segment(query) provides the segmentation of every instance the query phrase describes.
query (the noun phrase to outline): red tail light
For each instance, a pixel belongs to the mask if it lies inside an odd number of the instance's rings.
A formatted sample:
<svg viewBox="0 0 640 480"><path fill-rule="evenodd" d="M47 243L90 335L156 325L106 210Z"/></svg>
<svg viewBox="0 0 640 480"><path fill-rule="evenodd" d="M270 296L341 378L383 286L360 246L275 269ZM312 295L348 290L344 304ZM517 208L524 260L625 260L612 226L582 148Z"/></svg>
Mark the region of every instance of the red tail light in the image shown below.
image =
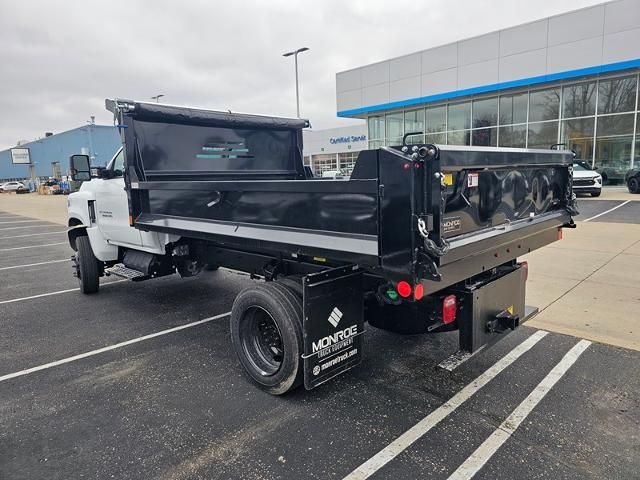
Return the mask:
<svg viewBox="0 0 640 480"><path fill-rule="evenodd" d="M400 281L397 285L397 291L400 296L404 298L408 298L411 294L412 292L412 288L410 284L408 282L404 281Z"/></svg>
<svg viewBox="0 0 640 480"><path fill-rule="evenodd" d="M444 298L442 305L442 319L443 323L448 324L452 323L456 319L457 307L457 301L455 295L449 295Z"/></svg>
<svg viewBox="0 0 640 480"><path fill-rule="evenodd" d="M418 284L415 286L414 293L414 299L417 300L421 300L424 295L424 288L422 284Z"/></svg>
<svg viewBox="0 0 640 480"><path fill-rule="evenodd" d="M562 228L559 228L558 231L557 236L557 240L562 240L563 238L563 232Z"/></svg>
<svg viewBox="0 0 640 480"><path fill-rule="evenodd" d="M528 279L529 268L528 267L528 262L526 261L524 261L520 263L520 267L523 269L524 277L524 278L525 283Z"/></svg>

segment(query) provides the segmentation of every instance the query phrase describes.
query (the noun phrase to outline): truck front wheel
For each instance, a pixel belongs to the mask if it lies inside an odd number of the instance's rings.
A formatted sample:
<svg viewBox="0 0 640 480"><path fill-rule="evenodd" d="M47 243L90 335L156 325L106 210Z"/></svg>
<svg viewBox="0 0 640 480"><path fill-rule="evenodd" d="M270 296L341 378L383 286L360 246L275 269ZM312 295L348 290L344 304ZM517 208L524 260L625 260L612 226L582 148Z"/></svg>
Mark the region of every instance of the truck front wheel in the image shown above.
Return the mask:
<svg viewBox="0 0 640 480"><path fill-rule="evenodd" d="M247 374L262 388L274 395L281 395L299 386L303 380L302 355L303 351L302 334L302 304L300 299L294 292L275 282L250 286L241 292L234 301L231 316L231 336L234 349Z"/></svg>
<svg viewBox="0 0 640 480"><path fill-rule="evenodd" d="M81 292L87 294L98 292L99 285L100 265L92 250L88 236L81 236L76 239L76 246L75 263L76 273L79 283Z"/></svg>

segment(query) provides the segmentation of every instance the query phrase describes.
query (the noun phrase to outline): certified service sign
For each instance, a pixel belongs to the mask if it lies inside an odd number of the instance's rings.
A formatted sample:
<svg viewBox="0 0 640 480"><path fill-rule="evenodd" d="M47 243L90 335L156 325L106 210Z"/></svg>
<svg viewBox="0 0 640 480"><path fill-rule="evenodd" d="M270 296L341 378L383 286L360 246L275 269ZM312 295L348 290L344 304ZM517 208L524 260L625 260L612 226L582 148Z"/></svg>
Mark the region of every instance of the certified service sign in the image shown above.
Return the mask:
<svg viewBox="0 0 640 480"><path fill-rule="evenodd" d="M27 148L14 148L10 149L12 162L14 164L31 164L30 154L30 150Z"/></svg>

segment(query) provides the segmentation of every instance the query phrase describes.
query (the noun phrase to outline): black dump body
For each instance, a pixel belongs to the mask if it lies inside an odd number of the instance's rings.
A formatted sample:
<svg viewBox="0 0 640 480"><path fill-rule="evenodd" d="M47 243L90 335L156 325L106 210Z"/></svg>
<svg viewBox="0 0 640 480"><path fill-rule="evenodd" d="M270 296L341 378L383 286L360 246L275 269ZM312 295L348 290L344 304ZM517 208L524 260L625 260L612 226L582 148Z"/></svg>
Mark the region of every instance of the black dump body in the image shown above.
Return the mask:
<svg viewBox="0 0 640 480"><path fill-rule="evenodd" d="M116 114L127 156L125 177L132 216L137 228L181 235L188 238L207 240L212 245L240 253L265 255L277 259L331 265L358 264L369 273L393 282L404 280L425 285L425 293L431 293L492 268L557 239L560 227L572 225L571 152L560 151L432 146L410 146L404 149L386 148L361 152L350 179L322 179L306 177L302 153L302 129L308 126L308 121L226 113L119 100L107 102L107 108Z"/></svg>

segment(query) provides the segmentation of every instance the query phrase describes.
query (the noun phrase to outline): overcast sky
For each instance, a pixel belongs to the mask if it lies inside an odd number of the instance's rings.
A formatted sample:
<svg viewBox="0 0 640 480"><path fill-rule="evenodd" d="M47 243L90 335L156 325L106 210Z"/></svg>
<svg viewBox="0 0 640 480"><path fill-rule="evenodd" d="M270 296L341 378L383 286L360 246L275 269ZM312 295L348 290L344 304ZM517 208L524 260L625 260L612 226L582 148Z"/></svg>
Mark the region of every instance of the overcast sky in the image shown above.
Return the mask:
<svg viewBox="0 0 640 480"><path fill-rule="evenodd" d="M48 131L59 132L82 125L94 114L98 123L111 124L110 114L104 109L104 98L117 97L147 101L151 95L166 94L165 103L256 113L295 116L294 66L292 58L282 58L282 53L305 45L312 50L300 55L301 113L318 129L350 124L355 121L336 117L335 76L337 72L601 2L597 0L354 0L297 0L213 1L209 0L87 1L62 1L0 0L0 150L14 145L19 140L34 140Z"/></svg>

